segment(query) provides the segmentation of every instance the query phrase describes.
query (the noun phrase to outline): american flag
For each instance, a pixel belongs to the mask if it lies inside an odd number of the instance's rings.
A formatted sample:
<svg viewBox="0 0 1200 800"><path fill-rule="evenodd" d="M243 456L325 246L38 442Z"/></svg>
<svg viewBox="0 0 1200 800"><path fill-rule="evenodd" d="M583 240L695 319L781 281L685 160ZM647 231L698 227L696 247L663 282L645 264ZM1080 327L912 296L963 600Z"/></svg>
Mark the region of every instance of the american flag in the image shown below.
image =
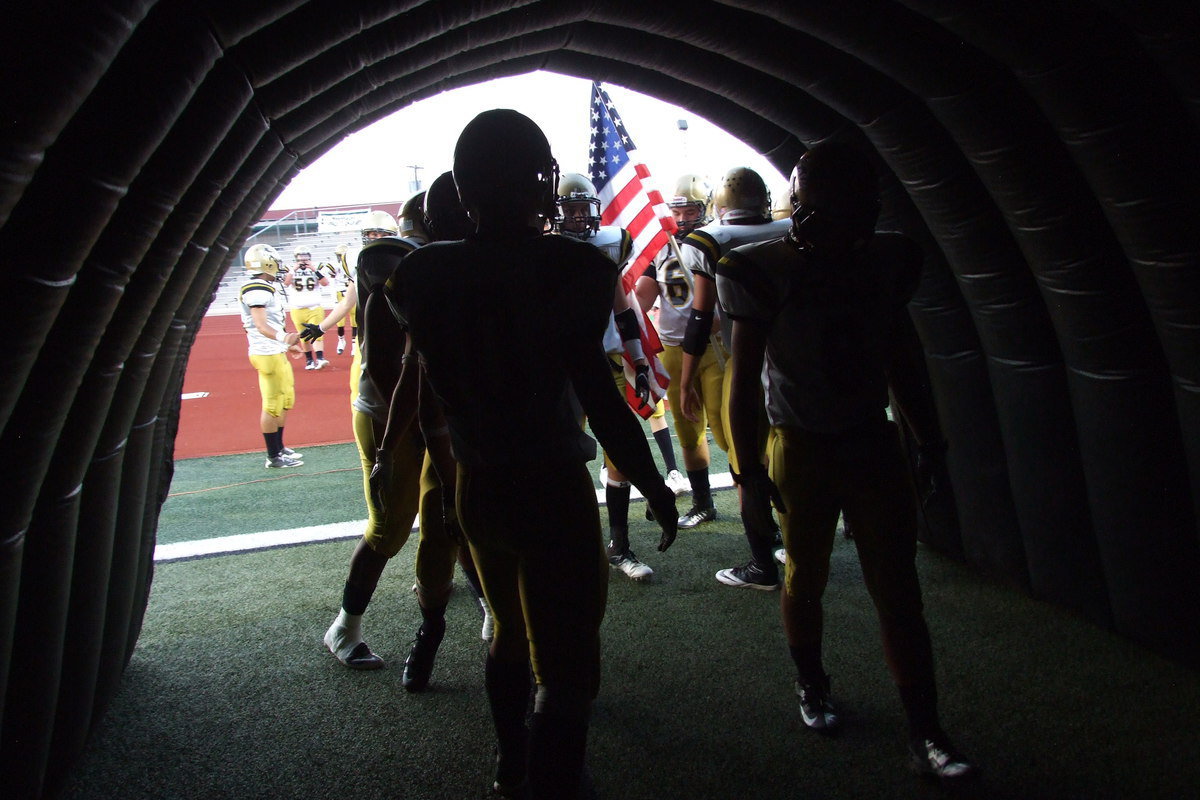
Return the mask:
<svg viewBox="0 0 1200 800"><path fill-rule="evenodd" d="M618 225L629 232L633 240L632 252L622 271L621 281L633 309L640 310L633 286L654 258L668 243L677 226L660 193L645 186L650 171L630 155L636 148L609 96L598 83L593 81L590 108L589 174L601 202L601 225ZM633 410L646 419L650 416L657 401L665 396L669 378L658 357L663 348L653 325L644 313L639 313L643 349L651 367L651 387L655 401L644 407L633 394L633 367L625 355L626 398Z"/></svg>

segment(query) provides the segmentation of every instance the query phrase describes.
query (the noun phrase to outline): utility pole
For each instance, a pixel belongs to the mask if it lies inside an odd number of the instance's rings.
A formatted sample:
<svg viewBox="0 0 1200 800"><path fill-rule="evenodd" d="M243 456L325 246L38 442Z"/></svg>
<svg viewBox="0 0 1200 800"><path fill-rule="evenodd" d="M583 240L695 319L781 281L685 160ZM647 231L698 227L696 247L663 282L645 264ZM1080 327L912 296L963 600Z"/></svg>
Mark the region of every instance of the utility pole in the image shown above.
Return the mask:
<svg viewBox="0 0 1200 800"><path fill-rule="evenodd" d="M410 183L410 191L414 194L421 190L421 181L419 177L419 171L424 168L419 165L407 165L407 168L413 169L413 179Z"/></svg>

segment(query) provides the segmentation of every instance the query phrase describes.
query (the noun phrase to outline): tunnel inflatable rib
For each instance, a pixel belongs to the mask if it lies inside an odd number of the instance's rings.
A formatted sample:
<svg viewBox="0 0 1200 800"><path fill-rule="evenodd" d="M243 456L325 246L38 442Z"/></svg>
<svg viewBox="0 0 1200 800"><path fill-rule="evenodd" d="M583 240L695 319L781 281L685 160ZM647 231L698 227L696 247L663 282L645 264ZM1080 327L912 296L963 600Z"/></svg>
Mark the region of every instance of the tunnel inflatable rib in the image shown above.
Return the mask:
<svg viewBox="0 0 1200 800"><path fill-rule="evenodd" d="M784 173L813 142L840 138L870 150L883 176L885 223L920 241L926 256L923 281L910 307L948 452L953 501L928 517L925 543L1185 664L1200 665L1200 224L1200 12L1192 5L1018 0L1002 4L923 0L787 4L757 0L705 3L686 16L645 0L347 4L331 2L110 2L29 5L12 8L0 37L6 80L0 90L0 250L14 289L7 325L10 343L0 403L0 785L17 796L53 795L113 695L136 642L152 581L155 527L170 481L184 367L200 318L251 227L291 178L351 133L417 101L489 79L542 69L627 86L707 117L763 153Z"/></svg>

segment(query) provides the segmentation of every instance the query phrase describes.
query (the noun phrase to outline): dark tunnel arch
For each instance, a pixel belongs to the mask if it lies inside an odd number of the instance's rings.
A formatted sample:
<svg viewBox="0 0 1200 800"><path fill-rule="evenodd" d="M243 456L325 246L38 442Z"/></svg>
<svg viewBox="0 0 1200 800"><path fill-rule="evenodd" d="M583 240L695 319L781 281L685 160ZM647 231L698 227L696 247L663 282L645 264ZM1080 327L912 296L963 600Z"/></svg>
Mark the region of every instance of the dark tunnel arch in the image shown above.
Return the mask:
<svg viewBox="0 0 1200 800"><path fill-rule="evenodd" d="M16 289L9 358L0 392L0 463L6 494L0 520L0 782L28 795L53 792L115 691L145 612L158 510L169 482L183 366L213 288L253 223L293 176L350 133L418 100L484 80L541 69L628 86L709 118L762 153L785 175L807 144L838 137L870 148L885 174L885 220L923 243L927 266L912 312L949 449L957 526L927 533L927 542L1169 656L1199 664L1200 488L1200 155L1200 12L1186 4L1145 5L1125 0L1012 2L996 7L952 0L697 3L686 17L659 2L517 2L263 2L112 1L13 8L3 33L3 135L0 139L0 251Z"/></svg>

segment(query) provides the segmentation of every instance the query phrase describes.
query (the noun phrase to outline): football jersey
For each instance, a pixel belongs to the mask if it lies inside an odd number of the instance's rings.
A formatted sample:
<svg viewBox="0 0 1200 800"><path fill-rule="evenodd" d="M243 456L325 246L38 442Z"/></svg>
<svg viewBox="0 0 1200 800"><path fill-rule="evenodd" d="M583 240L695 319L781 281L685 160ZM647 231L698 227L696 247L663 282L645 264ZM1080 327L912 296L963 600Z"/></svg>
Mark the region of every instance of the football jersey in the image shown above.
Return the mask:
<svg viewBox="0 0 1200 800"><path fill-rule="evenodd" d="M408 328L431 385L443 405L456 460L469 465L546 465L569 460L587 461L595 455L595 443L579 425L566 359L584 339L598 342L611 315L617 273L613 262L592 245L571 238L528 229L496 238L472 235L460 242L433 242L410 254L395 270L385 290L388 301L401 324Z"/></svg>
<svg viewBox="0 0 1200 800"><path fill-rule="evenodd" d="M275 283L253 278L242 284L239 294L242 325L248 334L248 355L273 355L287 352L287 345L274 339L263 336L256 327L251 312L251 308L258 307L265 308L268 326L277 331L284 331L284 311L281 293Z"/></svg>
<svg viewBox="0 0 1200 800"><path fill-rule="evenodd" d="M664 249L646 269L643 275L657 282L660 299L656 319L656 326L661 341L665 344L676 346L682 344L693 303L693 289L685 275L684 270L669 247ZM719 310L715 310L715 317L720 318Z"/></svg>
<svg viewBox="0 0 1200 800"><path fill-rule="evenodd" d="M862 253L837 264L823 261L797 250L790 240L780 239L745 245L726 253L717 266L717 289L730 319L763 323L768 329L763 376L768 418L772 425L796 426L819 434L836 434L883 416L889 398L885 369L895 322L914 292L920 275L921 253L913 241L898 233L877 233Z"/></svg>
<svg viewBox="0 0 1200 800"><path fill-rule="evenodd" d="M386 237L374 241L362 248L351 251L355 258L352 270L355 277L358 301L357 310L361 316L363 305L371 292L381 287L403 257L420 245L414 240ZM359 354L362 369L359 380L358 392L353 404L354 408L381 422L386 422L389 410L390 396L385 397L370 378L367 367L369 358L368 332L366 325L359 325Z"/></svg>
<svg viewBox="0 0 1200 800"><path fill-rule="evenodd" d="M779 238L785 235L791 226L790 218L757 224L723 224L718 220L691 232L685 237L681 246L681 255L686 266L694 273L699 273L715 279L715 266L722 256L733 248L746 244Z"/></svg>
<svg viewBox="0 0 1200 800"><path fill-rule="evenodd" d="M319 280L325 276L315 267L301 267L297 266L291 270L292 281L288 291L289 307L294 308L308 308L321 307L324 301L322 287Z"/></svg>

